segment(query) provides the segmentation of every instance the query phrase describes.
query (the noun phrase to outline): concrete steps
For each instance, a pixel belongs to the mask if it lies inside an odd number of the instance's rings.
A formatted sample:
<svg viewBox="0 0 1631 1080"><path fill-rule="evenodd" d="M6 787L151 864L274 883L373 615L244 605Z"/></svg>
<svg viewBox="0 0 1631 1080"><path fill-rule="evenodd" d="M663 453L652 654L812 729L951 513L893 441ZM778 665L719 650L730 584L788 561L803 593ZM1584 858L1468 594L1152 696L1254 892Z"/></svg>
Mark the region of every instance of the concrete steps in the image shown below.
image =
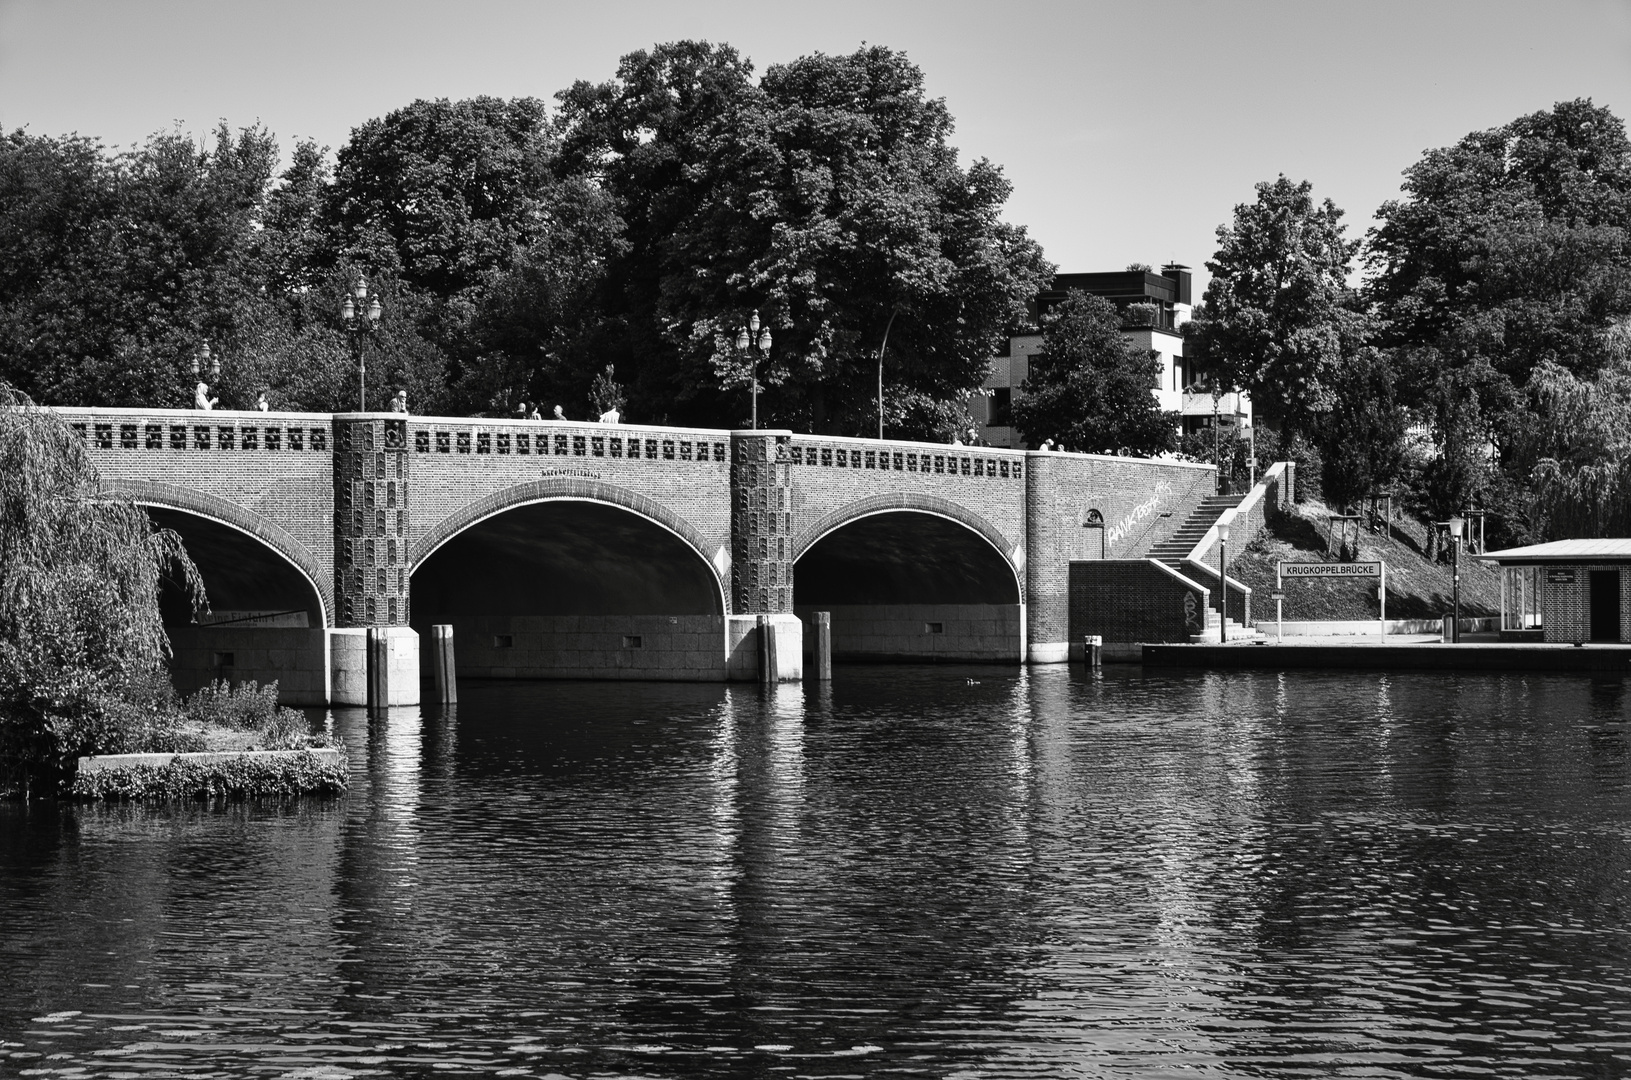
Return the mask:
<svg viewBox="0 0 1631 1080"><path fill-rule="evenodd" d="M1227 643L1247 643L1267 640L1267 636L1258 629L1244 626L1231 618L1226 621ZM1206 612L1205 621L1205 629L1203 633L1190 635L1188 641L1193 644L1219 644L1218 611L1209 608Z"/></svg>
<svg viewBox="0 0 1631 1080"><path fill-rule="evenodd" d="M1182 562L1202 539L1224 512L1239 505L1244 495L1214 495L1204 499L1169 539L1151 548L1148 557L1158 560L1179 573L1183 573Z"/></svg>

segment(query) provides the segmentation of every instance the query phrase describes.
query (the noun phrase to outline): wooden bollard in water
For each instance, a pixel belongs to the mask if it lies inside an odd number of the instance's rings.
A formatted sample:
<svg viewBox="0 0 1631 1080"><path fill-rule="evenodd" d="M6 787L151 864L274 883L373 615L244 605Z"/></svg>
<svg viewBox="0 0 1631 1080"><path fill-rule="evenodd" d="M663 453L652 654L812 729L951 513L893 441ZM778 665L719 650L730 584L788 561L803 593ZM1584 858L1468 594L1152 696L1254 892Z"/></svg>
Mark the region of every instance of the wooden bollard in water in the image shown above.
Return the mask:
<svg viewBox="0 0 1631 1080"><path fill-rule="evenodd" d="M366 666L367 706L370 710L387 709L390 700L389 685L389 640L379 627L369 627L366 633Z"/></svg>
<svg viewBox="0 0 1631 1080"><path fill-rule="evenodd" d="M433 625L433 665L436 689L439 700L443 703L457 703L457 698L453 627L447 624Z"/></svg>
<svg viewBox="0 0 1631 1080"><path fill-rule="evenodd" d="M760 676L762 682L773 683L778 681L778 666L777 645L774 624L770 616L760 614L757 618L757 628L759 639Z"/></svg>
<svg viewBox="0 0 1631 1080"><path fill-rule="evenodd" d="M831 630L831 613L822 611L813 613L815 636L814 642L816 675L819 681L830 681L832 677L831 669L832 657Z"/></svg>

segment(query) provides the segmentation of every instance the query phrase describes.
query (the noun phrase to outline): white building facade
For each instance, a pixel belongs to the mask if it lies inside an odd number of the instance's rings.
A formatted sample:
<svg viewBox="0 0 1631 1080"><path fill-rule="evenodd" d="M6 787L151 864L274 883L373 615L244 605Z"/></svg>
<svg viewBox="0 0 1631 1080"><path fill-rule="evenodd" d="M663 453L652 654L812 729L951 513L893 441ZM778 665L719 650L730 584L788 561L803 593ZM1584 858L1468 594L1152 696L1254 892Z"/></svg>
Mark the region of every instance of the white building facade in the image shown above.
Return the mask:
<svg viewBox="0 0 1631 1080"><path fill-rule="evenodd" d="M1190 270L1180 264L1168 264L1158 273L1138 269L1121 272L1056 275L1052 287L1036 298L1038 320L1075 289L1109 299L1123 315L1122 334L1159 357L1160 373L1152 392L1161 409L1172 414L1175 427L1184 433L1217 425L1250 427L1252 406L1246 393L1216 395L1192 389L1196 374L1185 361L1182 328L1192 315ZM1024 440L1011 425L1010 408L1028 376L1030 358L1042 349L1042 336L1038 328L1009 338L1007 355L993 357L981 396L971 402L973 418L983 425L983 438L993 446L1026 449Z"/></svg>

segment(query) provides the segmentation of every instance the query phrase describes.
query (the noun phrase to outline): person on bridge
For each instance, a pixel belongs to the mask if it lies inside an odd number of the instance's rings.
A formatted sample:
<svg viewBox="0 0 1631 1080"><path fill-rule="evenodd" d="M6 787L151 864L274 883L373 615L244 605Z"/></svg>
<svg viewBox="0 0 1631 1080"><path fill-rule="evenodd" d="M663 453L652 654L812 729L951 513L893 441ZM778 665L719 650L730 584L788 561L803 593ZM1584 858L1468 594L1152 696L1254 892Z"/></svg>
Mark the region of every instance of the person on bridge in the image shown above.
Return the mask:
<svg viewBox="0 0 1631 1080"><path fill-rule="evenodd" d="M561 405L554 406L552 419L556 421L560 421L564 422L566 419Z"/></svg>
<svg viewBox="0 0 1631 1080"><path fill-rule="evenodd" d="M269 411L269 405L267 392L263 390L259 394L255 406L256 410L263 412Z"/></svg>
<svg viewBox="0 0 1631 1080"><path fill-rule="evenodd" d="M201 380L195 388L195 408L204 411L212 410L218 403L218 398L209 398L209 385Z"/></svg>
<svg viewBox="0 0 1631 1080"><path fill-rule="evenodd" d="M405 389L401 389L392 397L389 407L389 412L405 414L408 412L407 399L407 393Z"/></svg>

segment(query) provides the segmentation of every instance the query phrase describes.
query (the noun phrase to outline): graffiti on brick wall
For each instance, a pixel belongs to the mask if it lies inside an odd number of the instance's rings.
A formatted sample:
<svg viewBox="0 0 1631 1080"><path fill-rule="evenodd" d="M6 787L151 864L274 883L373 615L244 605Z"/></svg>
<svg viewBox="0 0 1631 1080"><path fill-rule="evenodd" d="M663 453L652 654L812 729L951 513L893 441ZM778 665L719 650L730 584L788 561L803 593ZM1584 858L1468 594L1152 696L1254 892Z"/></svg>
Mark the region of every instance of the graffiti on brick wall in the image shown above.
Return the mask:
<svg viewBox="0 0 1631 1080"><path fill-rule="evenodd" d="M1145 501L1135 506L1118 522L1109 528L1106 538L1108 547L1114 548L1130 536L1138 526L1148 520L1173 493L1173 486L1171 482L1163 479L1156 482L1151 496Z"/></svg>
<svg viewBox="0 0 1631 1080"><path fill-rule="evenodd" d="M1185 590L1183 602L1184 617L1186 628L1198 634L1203 629L1200 621L1197 598L1195 592Z"/></svg>

